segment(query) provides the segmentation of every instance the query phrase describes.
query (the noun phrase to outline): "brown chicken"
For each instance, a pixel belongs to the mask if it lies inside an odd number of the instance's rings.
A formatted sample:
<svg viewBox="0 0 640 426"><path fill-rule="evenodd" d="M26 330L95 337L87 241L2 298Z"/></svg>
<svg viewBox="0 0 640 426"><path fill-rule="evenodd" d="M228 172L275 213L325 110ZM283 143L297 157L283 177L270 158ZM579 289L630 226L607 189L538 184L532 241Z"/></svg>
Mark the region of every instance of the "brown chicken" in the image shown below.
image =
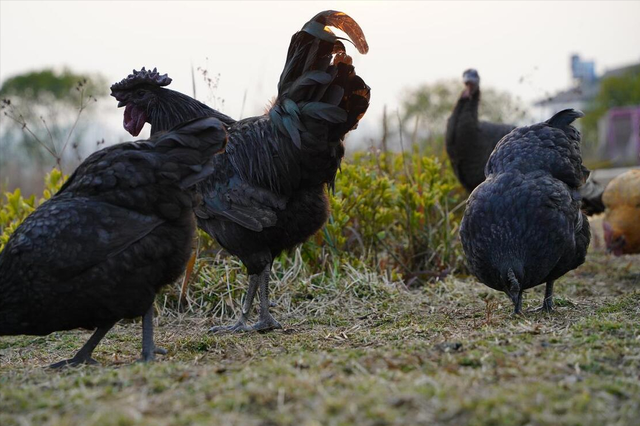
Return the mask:
<svg viewBox="0 0 640 426"><path fill-rule="evenodd" d="M640 169L634 169L622 174L611 181L607 186L603 195L603 202L606 209L603 224L606 246L615 256L640 253Z"/></svg>

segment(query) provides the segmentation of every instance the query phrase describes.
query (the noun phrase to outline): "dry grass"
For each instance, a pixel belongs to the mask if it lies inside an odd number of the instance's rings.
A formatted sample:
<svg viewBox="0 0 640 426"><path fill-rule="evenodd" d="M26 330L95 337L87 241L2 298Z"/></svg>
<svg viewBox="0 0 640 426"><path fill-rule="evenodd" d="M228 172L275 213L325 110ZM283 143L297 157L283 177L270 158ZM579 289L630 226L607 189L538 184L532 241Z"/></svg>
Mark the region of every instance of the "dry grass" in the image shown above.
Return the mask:
<svg viewBox="0 0 640 426"><path fill-rule="evenodd" d="M212 323L230 322L239 292L231 283L245 279L234 269L202 270L201 279L220 290L228 289L224 297L212 298L205 285L195 287L185 314L174 309L173 295L158 299L157 341L170 352L153 365L134 364L140 347L140 323L119 324L94 353L103 366L51 371L42 367L73 354L90 334L82 331L56 333L46 337L3 337L0 341L0 425L44 424L49 425L211 424L230 425L465 425L626 425L637 424L640 413L640 263L636 255L615 259L596 251L583 267L559 281L556 287L557 312L512 318L509 299L466 278L452 279L417 290L408 290L371 273L348 266L331 267L327 273L313 275L298 261L276 270L275 315L286 327L274 333L221 336L207 334ZM542 286L526 296L528 308L536 307L542 300Z"/></svg>

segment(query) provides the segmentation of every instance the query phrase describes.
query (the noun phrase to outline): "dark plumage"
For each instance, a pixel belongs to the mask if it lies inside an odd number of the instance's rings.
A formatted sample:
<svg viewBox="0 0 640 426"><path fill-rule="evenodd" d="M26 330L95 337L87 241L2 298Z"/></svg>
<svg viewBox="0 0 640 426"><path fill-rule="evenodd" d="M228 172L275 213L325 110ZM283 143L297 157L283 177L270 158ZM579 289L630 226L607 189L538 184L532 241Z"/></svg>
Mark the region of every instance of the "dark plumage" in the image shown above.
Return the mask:
<svg viewBox="0 0 640 426"><path fill-rule="evenodd" d="M234 326L213 330L265 330L281 327L269 313L268 281L272 260L279 254L305 241L322 227L328 216L328 202L325 186L332 185L344 153L343 138L354 128L369 106L370 89L356 73L343 44L327 27L333 26L343 30L362 54L369 50L362 31L353 19L341 12L325 11L317 15L292 36L285 65L278 84L278 97L267 114L236 121L185 95L148 82L148 78L141 79L139 86L130 84L138 78L136 71L121 83L127 85L126 91L117 85L112 86L112 94L119 102L119 106L126 106L124 127L138 132L146 121L152 125L152 134L189 118L214 115L227 125L229 137L226 153L215 158L215 174L198 186L205 205L197 210L198 225L244 263L250 276L250 283L242 316ZM260 320L252 328L246 324L253 297L260 286Z"/></svg>
<svg viewBox="0 0 640 426"><path fill-rule="evenodd" d="M521 313L522 291L543 283L547 285L542 309L550 311L552 306L553 281L583 264L590 239L589 222L580 209L579 187L584 183L589 173L582 163L580 148L580 133L570 124L583 113L572 110L563 110L546 122L515 129L501 140L490 157L486 169L487 179L474 190L469 198L461 226L460 235L469 266L480 281L490 287L507 293L514 302L516 313Z"/></svg>
<svg viewBox="0 0 640 426"><path fill-rule="evenodd" d="M468 69L463 74L463 81L466 87L455 106L453 111L448 120L445 140L446 148L453 170L459 181L469 193L485 180L484 168L491 153L500 139L516 127L512 125L501 124L479 121L478 116L478 108L480 101L480 90L479 86L480 78L476 70Z"/></svg>
<svg viewBox="0 0 640 426"><path fill-rule="evenodd" d="M55 331L79 328L98 329L74 358L54 365L92 363L91 354L103 336L121 319L144 316L142 360L152 360L156 351L153 341L152 304L158 289L181 276L189 257L195 225L194 214L195 192L190 188L214 172L210 158L225 147L226 133L219 120L208 118L189 122L167 133L159 133L149 140L115 145L92 154L77 169L57 194L37 208L14 232L0 256L0 335L45 335Z"/></svg>

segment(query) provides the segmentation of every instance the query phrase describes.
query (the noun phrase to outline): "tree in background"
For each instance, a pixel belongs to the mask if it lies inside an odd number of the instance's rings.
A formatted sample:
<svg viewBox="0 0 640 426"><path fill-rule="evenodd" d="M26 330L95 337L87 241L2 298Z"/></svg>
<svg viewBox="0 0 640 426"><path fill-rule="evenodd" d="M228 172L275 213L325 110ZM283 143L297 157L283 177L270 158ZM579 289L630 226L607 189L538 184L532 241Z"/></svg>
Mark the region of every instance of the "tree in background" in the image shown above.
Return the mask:
<svg viewBox="0 0 640 426"><path fill-rule="evenodd" d="M401 114L405 129L405 134L411 135L411 142L419 144L421 151L441 157L445 156L444 145L444 135L447 121L462 91L462 85L459 79L450 79L422 85L408 92L402 104L402 110ZM481 96L480 113L480 120L502 123L509 123L518 124L526 120L526 111L522 108L520 99L513 97L510 93L490 88L483 87Z"/></svg>
<svg viewBox="0 0 640 426"><path fill-rule="evenodd" d="M3 171L0 188L9 189L18 186L26 186L29 190L31 180L41 186L43 175L54 166L62 167L63 162L80 156L79 151L85 129L79 123L82 115L91 114L93 105L98 98L107 95L106 79L99 75L80 74L67 69L60 71L46 69L24 73L7 79L0 88L0 93L2 113L0 117L0 149L3 154L0 158L0 167Z"/></svg>
<svg viewBox="0 0 640 426"><path fill-rule="evenodd" d="M581 120L583 136L583 140L591 143L585 146L586 155L591 156L596 155L598 136L598 122L611 108L636 105L640 105L640 65L621 75L606 77L600 83L600 87L598 93L587 109L585 117Z"/></svg>

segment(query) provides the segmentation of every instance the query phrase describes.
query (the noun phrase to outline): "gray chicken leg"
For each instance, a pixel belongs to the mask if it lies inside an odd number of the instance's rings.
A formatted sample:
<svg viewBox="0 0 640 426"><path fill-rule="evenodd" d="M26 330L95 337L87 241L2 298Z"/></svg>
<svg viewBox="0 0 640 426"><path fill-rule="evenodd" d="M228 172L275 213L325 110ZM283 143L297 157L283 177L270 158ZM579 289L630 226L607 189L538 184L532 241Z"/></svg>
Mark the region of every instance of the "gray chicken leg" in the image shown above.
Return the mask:
<svg viewBox="0 0 640 426"><path fill-rule="evenodd" d="M522 309L523 291L519 291L517 295L513 301L514 303L514 310L513 314L516 315L522 315Z"/></svg>
<svg viewBox="0 0 640 426"><path fill-rule="evenodd" d="M283 327L270 315L269 309L272 305L268 296L268 285L271 266L270 262L259 274L250 275L249 282L249 286L241 314L238 320L234 325L228 326L217 326L210 328L209 332L218 333L256 331L266 331ZM259 296L260 302L259 321L250 327L247 323L249 318L253 300L259 287L260 294Z"/></svg>
<svg viewBox="0 0 640 426"><path fill-rule="evenodd" d="M155 345L153 334L153 303L144 315L142 325L142 350L140 362L147 362L154 361L156 354L166 355L168 353L165 349L157 347Z"/></svg>
<svg viewBox="0 0 640 426"><path fill-rule="evenodd" d="M255 275L250 275L249 280L249 285L246 297L239 320L234 325L226 326L217 326L211 327L209 331L213 333L241 332L246 331L250 331L253 329L246 324L249 318L253 300L258 289L260 274Z"/></svg>
<svg viewBox="0 0 640 426"><path fill-rule="evenodd" d="M553 311L553 288L554 282L553 280L546 283L544 300L541 307L535 309L534 312L545 312L549 313Z"/></svg>
<svg viewBox="0 0 640 426"><path fill-rule="evenodd" d="M96 330L90 338L76 354L73 358L61 361L50 365L49 368L57 369L68 366L77 366L81 364L85 364L94 365L99 363L91 357L94 350L102 339L115 324L115 322L107 326L97 328Z"/></svg>
<svg viewBox="0 0 640 426"><path fill-rule="evenodd" d="M281 329L282 327L272 316L269 311L271 305L269 300L268 293L269 277L271 265L268 265L261 273L259 276L260 284L260 304L259 321L252 326L252 330L259 331L266 331L276 329Z"/></svg>

